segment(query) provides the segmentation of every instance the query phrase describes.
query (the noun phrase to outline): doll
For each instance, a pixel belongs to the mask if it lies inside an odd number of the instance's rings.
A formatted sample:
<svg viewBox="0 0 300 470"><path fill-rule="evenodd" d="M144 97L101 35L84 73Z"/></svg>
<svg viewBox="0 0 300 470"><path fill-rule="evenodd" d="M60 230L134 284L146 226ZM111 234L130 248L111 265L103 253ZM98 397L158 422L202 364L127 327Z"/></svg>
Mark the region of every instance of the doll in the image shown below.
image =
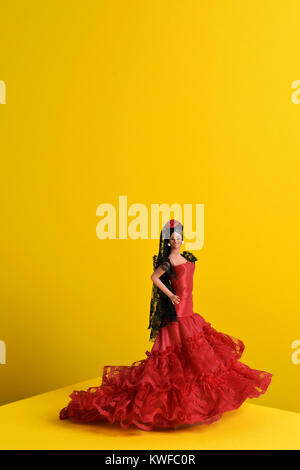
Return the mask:
<svg viewBox="0 0 300 470"><path fill-rule="evenodd" d="M174 429L193 425L210 424L220 419L225 411L238 409L246 399L258 397L266 392L271 381L273 373L253 369L239 361L244 350L244 343L240 340L217 330L198 313L193 310L193 277L197 258L193 253L186 251L180 252L183 242L183 226L179 221L172 219L166 223L161 232L158 254L153 256L152 290L149 321L150 339L153 343L151 351L146 351L146 357L130 365L116 366L103 366L102 385L82 390L74 390L70 396L71 402L59 412L60 419L71 419L78 422L85 422L106 420L112 423L118 422L124 430L132 425L147 431L158 429Z"/></svg>

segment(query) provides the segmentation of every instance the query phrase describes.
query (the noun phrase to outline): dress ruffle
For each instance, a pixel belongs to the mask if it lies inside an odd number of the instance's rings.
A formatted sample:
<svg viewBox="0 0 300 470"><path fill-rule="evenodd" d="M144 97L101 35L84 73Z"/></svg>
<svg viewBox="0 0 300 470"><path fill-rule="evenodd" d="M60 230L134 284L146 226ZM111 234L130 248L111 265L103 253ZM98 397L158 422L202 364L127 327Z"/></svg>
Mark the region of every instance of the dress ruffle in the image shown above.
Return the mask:
<svg viewBox="0 0 300 470"><path fill-rule="evenodd" d="M146 351L146 358L135 362L129 366L103 366L102 385L72 392L68 406L62 409L59 414L60 419L71 418L79 422L88 422L98 420L106 420L112 423L119 422L122 428L126 429L131 425L147 431L157 428L172 428L199 423L208 424L219 420L224 412L238 408L248 398L255 398L266 392L273 374L251 368L238 361L244 350L244 343L238 339L216 330L198 314L196 313L190 316L179 318L179 322L162 329L151 351Z"/></svg>

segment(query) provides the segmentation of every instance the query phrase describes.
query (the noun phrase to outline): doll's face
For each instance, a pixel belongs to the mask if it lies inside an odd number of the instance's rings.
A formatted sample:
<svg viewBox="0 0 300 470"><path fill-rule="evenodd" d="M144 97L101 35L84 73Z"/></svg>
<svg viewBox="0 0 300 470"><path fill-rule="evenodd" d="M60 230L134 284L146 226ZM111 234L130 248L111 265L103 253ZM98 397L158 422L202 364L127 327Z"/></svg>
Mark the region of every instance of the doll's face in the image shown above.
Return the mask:
<svg viewBox="0 0 300 470"><path fill-rule="evenodd" d="M182 238L181 234L177 232L173 232L170 237L170 241L171 247L176 248L180 247L182 243Z"/></svg>

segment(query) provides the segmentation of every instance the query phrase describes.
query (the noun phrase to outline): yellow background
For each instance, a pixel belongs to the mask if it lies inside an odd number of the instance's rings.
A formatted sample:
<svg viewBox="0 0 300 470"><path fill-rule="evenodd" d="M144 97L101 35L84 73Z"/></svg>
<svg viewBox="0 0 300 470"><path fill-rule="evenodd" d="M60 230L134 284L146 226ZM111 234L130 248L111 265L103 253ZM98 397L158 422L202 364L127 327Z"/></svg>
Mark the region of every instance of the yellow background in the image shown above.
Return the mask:
<svg viewBox="0 0 300 470"><path fill-rule="evenodd" d="M6 104L0 106L1 146L1 314L0 337L7 346L7 364L0 366L0 399L3 404L97 376L100 383L103 365L125 365L145 357L145 351L150 348L148 324L151 289L152 259L158 248L158 240L99 240L96 236L96 208L102 203L118 204L119 195L127 195L128 204L141 203L149 209L154 203L204 204L205 237L203 250L193 251L198 258L194 280L194 311L199 313L217 329L242 339L246 347L241 362L274 374L270 389L256 403L299 412L300 365L291 363L292 342L300 337L299 297L299 106L292 103L292 82L300 78L300 2L248 1L78 1L67 1L6 3L1 6L0 46L1 54L0 79L6 82Z"/></svg>

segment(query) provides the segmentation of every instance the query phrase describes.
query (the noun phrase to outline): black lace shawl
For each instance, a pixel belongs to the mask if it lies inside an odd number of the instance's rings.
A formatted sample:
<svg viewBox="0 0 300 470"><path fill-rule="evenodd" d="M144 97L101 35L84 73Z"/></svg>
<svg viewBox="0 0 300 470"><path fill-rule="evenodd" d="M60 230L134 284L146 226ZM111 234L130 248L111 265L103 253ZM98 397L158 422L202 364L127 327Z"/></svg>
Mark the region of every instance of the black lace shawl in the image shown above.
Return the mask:
<svg viewBox="0 0 300 470"><path fill-rule="evenodd" d="M168 322L178 321L175 306L167 295L153 283L150 308L149 324L148 329L151 328L150 337L150 341L154 342L160 329L168 324ZM171 281L172 276L177 279L177 276L169 257L165 256L161 256L153 255L153 268L154 270L159 266L165 271L160 278L160 279L167 287L172 293L173 291ZM189 261L194 262L198 260L191 252L185 251L181 255Z"/></svg>

